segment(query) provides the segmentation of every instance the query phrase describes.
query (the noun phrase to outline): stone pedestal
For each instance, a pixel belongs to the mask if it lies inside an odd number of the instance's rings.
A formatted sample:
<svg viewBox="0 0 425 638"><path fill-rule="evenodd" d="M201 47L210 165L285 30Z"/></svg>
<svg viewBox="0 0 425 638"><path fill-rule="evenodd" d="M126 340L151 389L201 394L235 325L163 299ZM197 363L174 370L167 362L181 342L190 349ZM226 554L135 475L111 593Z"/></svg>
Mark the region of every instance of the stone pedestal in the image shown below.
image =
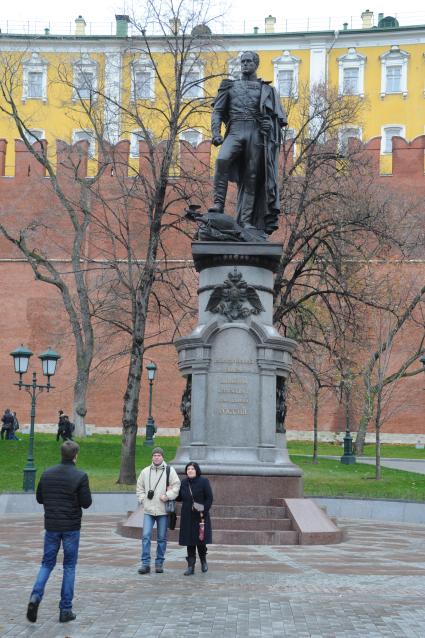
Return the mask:
<svg viewBox="0 0 425 638"><path fill-rule="evenodd" d="M281 417L282 403L279 398L291 368L291 356L297 342L281 336L273 326L273 275L278 265L282 250L282 245L214 242L195 242L192 246L195 267L200 274L198 325L190 335L176 340L180 371L188 380L186 399L188 417L186 426L181 432L181 444L171 464L181 473L188 461L198 461L205 475L280 477L292 477L291 491L293 495L302 493L302 471L289 460Z"/></svg>

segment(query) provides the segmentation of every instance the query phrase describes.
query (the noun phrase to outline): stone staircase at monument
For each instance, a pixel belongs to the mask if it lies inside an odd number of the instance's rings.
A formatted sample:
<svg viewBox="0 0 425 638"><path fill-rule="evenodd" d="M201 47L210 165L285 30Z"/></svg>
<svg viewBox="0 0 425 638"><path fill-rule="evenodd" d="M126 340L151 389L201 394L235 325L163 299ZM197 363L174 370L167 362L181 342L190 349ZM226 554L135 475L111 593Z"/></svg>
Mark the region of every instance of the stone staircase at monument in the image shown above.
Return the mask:
<svg viewBox="0 0 425 638"><path fill-rule="evenodd" d="M211 513L213 532L213 543L225 545L279 545L322 544L339 543L343 538L343 533L327 516L317 505L308 499L271 499L270 505L228 505L214 504ZM139 508L136 512L129 512L128 518L118 523L117 532L124 537L141 539L143 518L143 509ZM178 516L176 530L169 530L169 541L178 541L180 516L178 504Z"/></svg>

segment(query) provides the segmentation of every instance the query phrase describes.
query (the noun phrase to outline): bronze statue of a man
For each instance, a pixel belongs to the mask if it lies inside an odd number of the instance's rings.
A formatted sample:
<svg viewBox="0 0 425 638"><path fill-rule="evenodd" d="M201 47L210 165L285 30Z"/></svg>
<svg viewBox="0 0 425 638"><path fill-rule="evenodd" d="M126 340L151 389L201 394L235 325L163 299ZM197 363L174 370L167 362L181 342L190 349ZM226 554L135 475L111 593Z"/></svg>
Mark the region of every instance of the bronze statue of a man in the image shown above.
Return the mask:
<svg viewBox="0 0 425 638"><path fill-rule="evenodd" d="M255 228L269 234L277 230L280 207L278 181L278 158L281 139L281 128L287 125L287 118L276 91L269 83L257 78L256 72L259 64L258 53L247 51L241 55L241 80L226 79L222 81L215 99L212 117L212 143L216 146L221 146L216 163L214 179L214 205L210 208L211 212L224 212L228 181L236 182L238 186L237 211L237 222L243 228ZM222 122L226 127L224 139L221 134Z"/></svg>

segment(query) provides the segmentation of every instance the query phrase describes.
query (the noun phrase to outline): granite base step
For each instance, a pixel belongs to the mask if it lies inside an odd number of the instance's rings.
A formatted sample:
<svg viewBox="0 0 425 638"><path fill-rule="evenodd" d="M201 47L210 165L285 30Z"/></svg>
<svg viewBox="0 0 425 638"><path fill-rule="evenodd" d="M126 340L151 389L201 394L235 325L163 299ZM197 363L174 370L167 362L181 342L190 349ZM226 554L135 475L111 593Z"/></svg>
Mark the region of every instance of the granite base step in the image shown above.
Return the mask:
<svg viewBox="0 0 425 638"><path fill-rule="evenodd" d="M314 502L308 499L281 499L273 498L270 505L226 505L214 504L211 512L214 544L233 545L279 545L312 544L331 544L341 542L344 538L344 530L340 529ZM125 537L141 539L143 524L143 506L129 514L128 518L118 523L116 532ZM175 530L169 530L169 541L178 541L179 531L178 525ZM153 539L157 538L155 528L153 534ZM178 506L178 515L177 524L180 520Z"/></svg>

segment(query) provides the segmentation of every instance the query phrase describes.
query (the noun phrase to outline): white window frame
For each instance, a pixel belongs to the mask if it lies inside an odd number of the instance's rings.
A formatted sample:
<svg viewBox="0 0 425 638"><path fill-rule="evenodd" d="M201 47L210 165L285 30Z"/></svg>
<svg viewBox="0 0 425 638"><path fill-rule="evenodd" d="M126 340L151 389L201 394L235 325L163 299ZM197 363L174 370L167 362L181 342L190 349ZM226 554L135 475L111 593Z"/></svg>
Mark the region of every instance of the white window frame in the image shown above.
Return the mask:
<svg viewBox="0 0 425 638"><path fill-rule="evenodd" d="M27 130L23 132L25 138L30 145L33 145L34 143L45 139L45 131L41 129L38 129L32 128Z"/></svg>
<svg viewBox="0 0 425 638"><path fill-rule="evenodd" d="M205 97L204 88L204 83L203 79L204 75L204 66L202 62L197 59L193 61L188 60L183 68L182 75L182 95L183 99L191 100L196 99L201 99ZM195 88L196 95L188 95L186 88L185 90L186 77L190 74L197 75L199 82L191 87L191 90Z"/></svg>
<svg viewBox="0 0 425 638"><path fill-rule="evenodd" d="M191 145L193 148L197 148L199 145L203 140L203 136L201 132L197 129L193 128L180 132L179 137L180 141L184 141ZM188 139L185 138L189 137L193 134L195 134L197 139L196 143L194 143Z"/></svg>
<svg viewBox="0 0 425 638"><path fill-rule="evenodd" d="M290 97L293 95L295 82L294 81L294 70L289 68L285 69L280 69L277 73L277 79L276 88L278 93L280 97ZM283 91L281 89L281 85L288 82L281 80L280 75L282 74L289 74L290 80L289 85L287 90Z"/></svg>
<svg viewBox="0 0 425 638"><path fill-rule="evenodd" d="M98 65L96 61L90 58L88 54L83 54L80 59L73 63L73 95L72 99L74 102L80 100L90 100L94 101L96 98L98 75ZM77 90L77 82L79 74L85 74L85 73L93 75L93 80L90 91L90 95L86 97L82 97Z"/></svg>
<svg viewBox="0 0 425 638"><path fill-rule="evenodd" d="M31 57L23 62L23 83L22 102L24 103L28 100L40 100L46 103L47 101L47 76L48 62L39 56L38 52L33 52ZM29 73L41 73L42 77L41 82L41 95L39 96L33 97L29 95Z"/></svg>
<svg viewBox="0 0 425 638"><path fill-rule="evenodd" d="M292 55L289 50L284 50L281 56L272 60L274 71L274 84L279 94L279 84L278 79L280 71L292 71L293 75L293 81L290 96L280 96L283 97L290 97L294 99L298 99L299 73L299 66L301 62L301 59Z"/></svg>
<svg viewBox="0 0 425 638"><path fill-rule="evenodd" d="M144 131L141 129L134 130L130 132L130 157L135 158L140 157L139 146L139 142L147 139L152 141L152 135L151 131Z"/></svg>
<svg viewBox="0 0 425 638"><path fill-rule="evenodd" d="M399 129L400 131L399 133L392 136L391 139L392 141L392 137L399 136L405 138L406 135L405 126L401 124L392 124L387 124L381 127L381 155L388 155L392 154L392 147L390 151L386 149L387 136L386 133L388 129Z"/></svg>
<svg viewBox="0 0 425 638"><path fill-rule="evenodd" d="M365 64L367 60L367 57L358 53L354 47L350 47L345 55L338 57L337 59L339 67L339 95L357 95L363 98L364 96L364 80ZM358 82L357 91L353 92L345 92L344 81L344 70L353 68L358 69Z"/></svg>
<svg viewBox="0 0 425 638"><path fill-rule="evenodd" d="M284 144L290 140L294 140L292 145L292 149L293 155L294 157L296 154L296 149L297 145L295 139L297 135L297 130L291 127L285 127L282 132L282 143ZM292 132L292 135L291 135L287 133Z"/></svg>
<svg viewBox="0 0 425 638"><path fill-rule="evenodd" d="M241 60L242 52L237 56L229 59L227 63L227 67L228 73L229 78L235 80L241 80Z"/></svg>
<svg viewBox="0 0 425 638"><path fill-rule="evenodd" d="M341 155L345 155L348 150L348 141L351 137L362 141L362 127L355 125L346 125L340 129L338 136L338 144ZM350 135L348 132L353 132L354 130L357 134Z"/></svg>
<svg viewBox="0 0 425 638"><path fill-rule="evenodd" d="M74 129L72 133L72 144L75 144L76 142L85 140L89 142L88 153L89 158L93 158L96 153L96 142L93 130L89 129ZM85 137L81 136L83 133Z"/></svg>
<svg viewBox="0 0 425 638"><path fill-rule="evenodd" d="M155 68L153 63L147 55L141 55L138 60L133 61L130 66L131 76L131 98L133 102L140 100L155 100ZM149 83L147 95L143 97L136 96L136 77L137 73L145 73L149 75Z"/></svg>
<svg viewBox="0 0 425 638"><path fill-rule="evenodd" d="M400 50L399 45L393 45L389 51L380 56L381 64L381 91L380 96L382 100L387 95L402 95L404 99L408 96L407 83L408 61L410 55L408 52ZM391 67L394 66L401 66L401 72L400 91L393 91L389 92L387 86L387 67Z"/></svg>

